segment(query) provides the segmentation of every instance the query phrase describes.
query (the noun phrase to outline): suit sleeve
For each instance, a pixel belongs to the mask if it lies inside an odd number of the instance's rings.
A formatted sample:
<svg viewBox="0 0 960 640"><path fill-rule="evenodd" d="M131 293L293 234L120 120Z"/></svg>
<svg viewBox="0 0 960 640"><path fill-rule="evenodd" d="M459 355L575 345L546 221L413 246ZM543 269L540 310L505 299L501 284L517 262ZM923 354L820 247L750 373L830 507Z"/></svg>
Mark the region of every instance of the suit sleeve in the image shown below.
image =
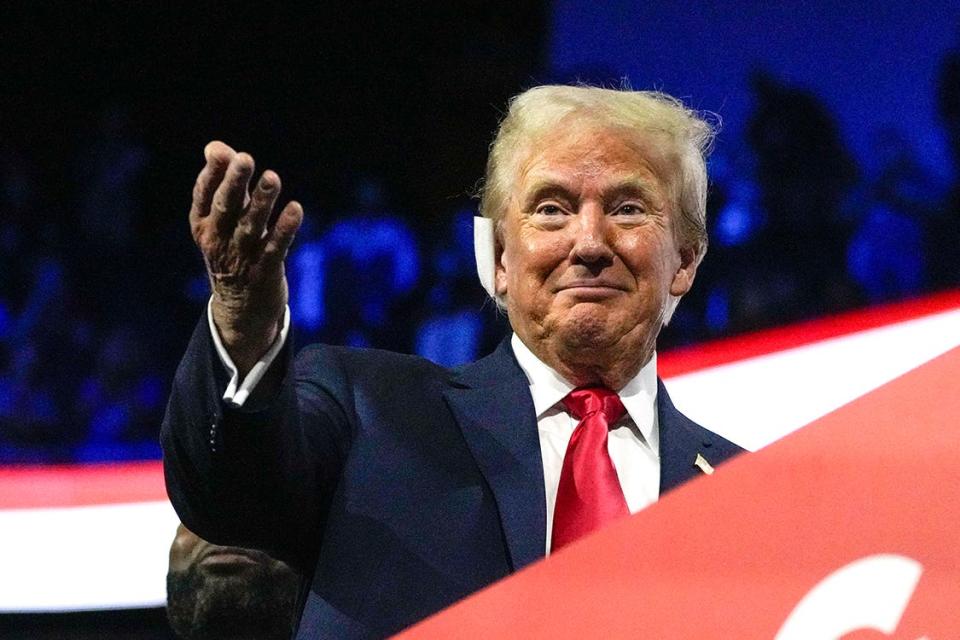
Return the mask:
<svg viewBox="0 0 960 640"><path fill-rule="evenodd" d="M322 347L306 349L294 362L290 338L271 366L284 368L283 381L276 396L236 408L222 400L229 378L215 350L205 314L196 329L176 374L161 431L167 493L183 524L210 542L263 549L299 567L309 566L317 551L323 525L351 441L354 422L352 392L336 350Z"/></svg>
<svg viewBox="0 0 960 640"><path fill-rule="evenodd" d="M239 377L239 373L227 350L222 343L217 329L212 319L211 307L212 301L212 296L207 306L207 316L210 333L215 350L221 362L228 372L229 380L222 398L235 408L241 407L255 390L258 384L287 343L290 326L290 307L286 306L284 312L281 330L274 343L245 376L241 381Z"/></svg>

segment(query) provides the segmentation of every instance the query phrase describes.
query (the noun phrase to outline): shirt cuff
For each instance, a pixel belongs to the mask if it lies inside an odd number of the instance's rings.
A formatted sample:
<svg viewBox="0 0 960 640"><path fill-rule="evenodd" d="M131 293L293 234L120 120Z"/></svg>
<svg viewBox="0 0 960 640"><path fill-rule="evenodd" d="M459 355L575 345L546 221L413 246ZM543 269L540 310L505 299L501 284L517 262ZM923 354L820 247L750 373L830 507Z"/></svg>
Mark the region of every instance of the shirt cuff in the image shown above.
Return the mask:
<svg viewBox="0 0 960 640"><path fill-rule="evenodd" d="M218 331L212 317L212 297L208 303L208 322L211 334L216 350L221 362L230 374L230 379L222 398L224 402L235 408L241 408L285 344L289 332L290 318L290 311L289 306L285 306L281 331L270 348L254 365L241 383L237 368L223 345Z"/></svg>

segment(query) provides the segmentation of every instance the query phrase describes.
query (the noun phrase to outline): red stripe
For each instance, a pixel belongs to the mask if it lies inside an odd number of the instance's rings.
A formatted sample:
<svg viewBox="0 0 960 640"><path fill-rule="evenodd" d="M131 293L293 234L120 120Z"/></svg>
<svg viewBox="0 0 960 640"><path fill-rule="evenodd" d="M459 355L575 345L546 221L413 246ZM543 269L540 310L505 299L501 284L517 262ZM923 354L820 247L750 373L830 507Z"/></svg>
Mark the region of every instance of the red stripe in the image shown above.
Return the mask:
<svg viewBox="0 0 960 640"><path fill-rule="evenodd" d="M960 290L931 295L910 301L894 303L771 329L676 349L658 355L658 372L661 377L667 378L821 341L960 308Z"/></svg>
<svg viewBox="0 0 960 640"><path fill-rule="evenodd" d="M157 461L111 464L31 466L17 466L0 468L0 508L5 509L83 506L167 500L161 463Z"/></svg>

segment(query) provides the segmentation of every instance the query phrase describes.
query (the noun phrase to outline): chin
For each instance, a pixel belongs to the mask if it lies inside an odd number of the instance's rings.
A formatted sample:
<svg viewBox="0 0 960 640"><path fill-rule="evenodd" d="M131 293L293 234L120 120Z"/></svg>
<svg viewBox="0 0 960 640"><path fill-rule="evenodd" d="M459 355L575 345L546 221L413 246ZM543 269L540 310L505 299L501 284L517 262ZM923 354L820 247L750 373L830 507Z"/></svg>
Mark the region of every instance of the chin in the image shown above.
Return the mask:
<svg viewBox="0 0 960 640"><path fill-rule="evenodd" d="M616 345L622 333L618 332L611 318L605 313L584 312L578 313L571 312L568 316L560 325L557 334L566 348L573 350L596 349L603 349Z"/></svg>
<svg viewBox="0 0 960 640"><path fill-rule="evenodd" d="M600 305L586 303L577 305L567 311L556 324L555 334L565 349L572 351L599 350L615 349L619 351L641 348L650 341L650 317L641 315L622 313L623 309L610 309Z"/></svg>

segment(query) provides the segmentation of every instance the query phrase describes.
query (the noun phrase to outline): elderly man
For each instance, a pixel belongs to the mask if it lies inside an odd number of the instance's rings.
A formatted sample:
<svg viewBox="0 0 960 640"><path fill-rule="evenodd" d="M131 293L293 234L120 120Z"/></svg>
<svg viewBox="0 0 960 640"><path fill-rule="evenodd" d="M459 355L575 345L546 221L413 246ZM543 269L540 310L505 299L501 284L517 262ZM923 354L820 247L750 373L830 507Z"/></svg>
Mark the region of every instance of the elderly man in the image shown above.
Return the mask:
<svg viewBox="0 0 960 640"><path fill-rule="evenodd" d="M257 550L215 545L200 538L181 524L178 528L170 550L167 580L167 615L172 628L182 640L283 640L290 637L294 622L294 614L299 578L288 565Z"/></svg>
<svg viewBox="0 0 960 640"><path fill-rule="evenodd" d="M705 248L706 150L712 134L709 126L673 99L660 94L579 87L535 87L514 99L491 148L481 209L493 230L477 250L492 257L480 277L507 311L513 331L492 355L452 371L418 358L386 352L315 346L290 356L283 259L303 215L299 204L289 202L270 223L280 187L279 176L266 170L248 195L254 160L218 142L208 145L194 192L190 223L209 270L213 295L177 375L162 435L170 496L185 524L211 540L264 548L289 561L313 580L300 617L299 638L379 637L387 635L657 499L659 495L740 451L736 446L692 423L674 408L656 375L656 338L680 297L690 289Z"/></svg>

